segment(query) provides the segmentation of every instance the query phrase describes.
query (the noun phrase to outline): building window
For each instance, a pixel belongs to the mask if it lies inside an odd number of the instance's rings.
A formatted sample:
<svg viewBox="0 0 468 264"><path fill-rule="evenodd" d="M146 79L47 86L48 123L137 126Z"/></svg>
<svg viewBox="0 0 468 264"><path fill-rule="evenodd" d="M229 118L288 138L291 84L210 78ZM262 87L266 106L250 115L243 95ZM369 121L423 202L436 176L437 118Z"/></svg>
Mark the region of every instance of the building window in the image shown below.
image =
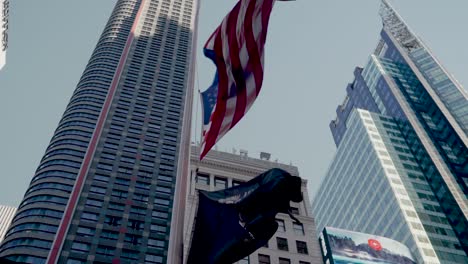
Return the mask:
<svg viewBox="0 0 468 264"><path fill-rule="evenodd" d="M106 216L105 220L104 224L105 223L112 226L119 226L121 222L122 218L121 217L111 216Z"/></svg>
<svg viewBox="0 0 468 264"><path fill-rule="evenodd" d="M135 220L129 219L127 227L128 226L130 228L137 230L143 230L144 228L144 222L142 221Z"/></svg>
<svg viewBox="0 0 468 264"><path fill-rule="evenodd" d="M142 217L146 216L146 214L147 212L145 208L141 207L131 207L130 212L131 215L142 216Z"/></svg>
<svg viewBox="0 0 468 264"><path fill-rule="evenodd" d="M93 186L92 185L89 191L90 193L99 194L104 194L106 193L106 189L101 187Z"/></svg>
<svg viewBox="0 0 468 264"><path fill-rule="evenodd" d="M304 228L303 224L299 223L293 223L294 234L295 233L297 235L305 235Z"/></svg>
<svg viewBox="0 0 468 264"><path fill-rule="evenodd" d="M134 260L138 260L138 258L139 252L137 251L123 249L122 251L121 258L123 259Z"/></svg>
<svg viewBox="0 0 468 264"><path fill-rule="evenodd" d="M96 250L96 254L107 257L111 257L115 255L114 254L115 248L108 246L98 246L98 248Z"/></svg>
<svg viewBox="0 0 468 264"><path fill-rule="evenodd" d="M125 208L125 205L116 203L110 202L108 206L108 209L114 211L123 212Z"/></svg>
<svg viewBox="0 0 468 264"><path fill-rule="evenodd" d="M171 194L172 193L172 189L167 187L159 186L156 187L156 192L159 193Z"/></svg>
<svg viewBox="0 0 468 264"><path fill-rule="evenodd" d="M82 220L88 221L95 222L98 220L98 215L94 213L91 213L83 212L81 217L81 221Z"/></svg>
<svg viewBox="0 0 468 264"><path fill-rule="evenodd" d="M86 202L86 204L87 206L101 208L103 204L103 202L98 200L90 199L89 198Z"/></svg>
<svg viewBox="0 0 468 264"><path fill-rule="evenodd" d="M163 250L165 246L165 242L162 240L153 239L149 238L148 241L147 246L150 248L155 248L161 250Z"/></svg>
<svg viewBox="0 0 468 264"><path fill-rule="evenodd" d="M155 255L150 254L146 254L145 257L145 263L163 263L163 257Z"/></svg>
<svg viewBox="0 0 468 264"><path fill-rule="evenodd" d="M270 256L266 255L259 254L258 256L259 264L268 264L272 263L270 261Z"/></svg>
<svg viewBox="0 0 468 264"><path fill-rule="evenodd" d="M277 246L279 250L287 251L289 250L288 245L287 239L279 237L275 238L277 239Z"/></svg>
<svg viewBox="0 0 468 264"><path fill-rule="evenodd" d="M68 259L66 263L67 264L85 264L85 261L84 261L77 259Z"/></svg>
<svg viewBox="0 0 468 264"><path fill-rule="evenodd" d="M94 176L94 180L97 181L99 181L107 183L109 180L109 176L104 175L100 174L95 174Z"/></svg>
<svg viewBox="0 0 468 264"><path fill-rule="evenodd" d="M197 174L196 178L196 182L200 184L207 185L209 185L209 177L208 175L198 174Z"/></svg>
<svg viewBox="0 0 468 264"><path fill-rule="evenodd" d="M90 246L89 244L85 243L73 242L72 247L71 246L72 251L77 252L82 252L86 253L89 252Z"/></svg>
<svg viewBox="0 0 468 264"><path fill-rule="evenodd" d="M250 264L249 256L247 256L237 262L237 264Z"/></svg>
<svg viewBox="0 0 468 264"><path fill-rule="evenodd" d="M218 189L223 189L227 188L227 179L223 178L221 178L215 177L215 187Z"/></svg>
<svg viewBox="0 0 468 264"><path fill-rule="evenodd" d="M103 230L101 234L101 238L112 240L117 240L119 236L119 233L117 232L105 230Z"/></svg>
<svg viewBox="0 0 468 264"><path fill-rule="evenodd" d="M128 193L123 191L117 190L112 190L111 196L112 195L114 197L121 199L126 199L128 195Z"/></svg>
<svg viewBox="0 0 468 264"><path fill-rule="evenodd" d="M166 233L167 229L166 226L159 225L155 224L151 224L150 229L150 230L161 234Z"/></svg>
<svg viewBox="0 0 468 264"><path fill-rule="evenodd" d="M306 242L300 241L296 241L297 251L298 253L303 254L308 254L308 251Z"/></svg>
<svg viewBox="0 0 468 264"><path fill-rule="evenodd" d="M291 263L290 259L284 258L279 258L279 264L291 264Z"/></svg>
<svg viewBox="0 0 468 264"><path fill-rule="evenodd" d="M153 218L162 219L167 219L168 217L168 213L157 211L153 211L152 214Z"/></svg>
<svg viewBox="0 0 468 264"><path fill-rule="evenodd" d="M300 215L299 214L299 209L295 207L290 207L290 210L292 214Z"/></svg>
<svg viewBox="0 0 468 264"><path fill-rule="evenodd" d="M119 185L126 187L129 187L130 183L131 182L127 179L120 178L116 178L114 182L114 184Z"/></svg>
<svg viewBox="0 0 468 264"><path fill-rule="evenodd" d="M75 232L79 235L83 237L87 237L94 236L95 230L90 228L84 227L78 227L77 231Z"/></svg>
<svg viewBox="0 0 468 264"><path fill-rule="evenodd" d="M278 224L278 231L283 232L287 231L286 230L285 224L284 220L276 219L276 221Z"/></svg>
<svg viewBox="0 0 468 264"><path fill-rule="evenodd" d="M126 234L124 240L125 242L130 243L134 245L140 245L141 243L141 236L130 234Z"/></svg>
<svg viewBox="0 0 468 264"><path fill-rule="evenodd" d="M166 199L156 197L154 201L154 203L156 206L167 207L170 205L170 201Z"/></svg>

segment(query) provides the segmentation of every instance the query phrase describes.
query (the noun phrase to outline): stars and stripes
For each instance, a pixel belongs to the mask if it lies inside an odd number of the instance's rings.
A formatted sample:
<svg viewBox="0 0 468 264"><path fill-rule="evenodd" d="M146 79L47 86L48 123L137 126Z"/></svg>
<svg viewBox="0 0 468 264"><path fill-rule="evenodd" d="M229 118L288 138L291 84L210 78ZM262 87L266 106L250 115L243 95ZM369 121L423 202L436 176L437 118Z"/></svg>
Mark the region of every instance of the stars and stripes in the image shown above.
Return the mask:
<svg viewBox="0 0 468 264"><path fill-rule="evenodd" d="M249 109L259 94L263 80L264 48L270 14L275 0L240 0L210 37L204 47L204 54L216 64L217 70L213 84L201 94L203 114L203 130L200 159L202 159L218 140L224 136L230 129L236 125Z"/></svg>

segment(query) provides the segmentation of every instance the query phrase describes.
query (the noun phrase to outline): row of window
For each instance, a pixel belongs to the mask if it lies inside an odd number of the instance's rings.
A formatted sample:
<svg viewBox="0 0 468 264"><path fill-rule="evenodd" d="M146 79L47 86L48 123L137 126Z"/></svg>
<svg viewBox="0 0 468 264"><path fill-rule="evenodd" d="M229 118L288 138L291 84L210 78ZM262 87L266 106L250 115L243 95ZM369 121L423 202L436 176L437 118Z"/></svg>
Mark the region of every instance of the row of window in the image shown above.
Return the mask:
<svg viewBox="0 0 468 264"><path fill-rule="evenodd" d="M117 226L121 225L123 218L119 216L106 215L103 223L113 226ZM169 217L169 213L161 211L156 211L164 208L155 208L155 210L151 212L152 219L157 220L168 221ZM92 222L97 222L99 217L99 213L87 212L83 212L80 219L83 221ZM131 207L130 212L131 216L136 216L145 217L148 211L146 208L138 207ZM139 229L143 228L143 222L134 219L129 219L129 225L132 225L132 229ZM136 225L131 221L138 221L138 225ZM116 206L121 208L117 203L112 206ZM140 227L140 222L142 223Z"/></svg>
<svg viewBox="0 0 468 264"><path fill-rule="evenodd" d="M290 251L289 250L288 240L286 238L276 237L277 247L278 250L286 251ZM301 241L296 240L296 245L297 253L302 254L308 254L307 242ZM268 247L268 243L264 246Z"/></svg>
<svg viewBox="0 0 468 264"><path fill-rule="evenodd" d="M293 229L295 234L298 235L305 235L304 227L303 224L294 222L293 225ZM286 228L285 221L280 219L276 219L276 220L278 224L278 231L281 232L286 232Z"/></svg>
<svg viewBox="0 0 468 264"><path fill-rule="evenodd" d="M218 189L224 189L228 187L228 182L226 178L216 177L214 177L214 186ZM210 176L205 174L198 173L196 177L196 182L199 184L206 185L210 185ZM234 180L233 181L232 185L235 186L236 186L243 182Z"/></svg>
<svg viewBox="0 0 468 264"><path fill-rule="evenodd" d="M270 264L271 262L270 255L258 254L258 258L259 264ZM281 257L279 257L278 262L280 264L291 264L291 260L287 258ZM310 262L303 261L299 261L299 264L310 264Z"/></svg>

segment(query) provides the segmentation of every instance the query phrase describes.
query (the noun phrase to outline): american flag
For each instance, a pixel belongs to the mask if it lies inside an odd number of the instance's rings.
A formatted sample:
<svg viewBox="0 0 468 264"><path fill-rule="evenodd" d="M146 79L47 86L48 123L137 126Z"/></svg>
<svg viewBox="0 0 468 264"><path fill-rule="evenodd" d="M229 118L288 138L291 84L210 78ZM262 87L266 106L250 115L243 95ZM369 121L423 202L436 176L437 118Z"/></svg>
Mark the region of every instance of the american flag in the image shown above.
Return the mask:
<svg viewBox="0 0 468 264"><path fill-rule="evenodd" d="M216 64L217 70L213 83L207 90L201 93L203 116L203 129L200 158L201 160L207 153L230 129L234 127L250 108L260 92L263 80L264 48L270 14L275 0L240 0L210 37L204 47L204 54Z"/></svg>

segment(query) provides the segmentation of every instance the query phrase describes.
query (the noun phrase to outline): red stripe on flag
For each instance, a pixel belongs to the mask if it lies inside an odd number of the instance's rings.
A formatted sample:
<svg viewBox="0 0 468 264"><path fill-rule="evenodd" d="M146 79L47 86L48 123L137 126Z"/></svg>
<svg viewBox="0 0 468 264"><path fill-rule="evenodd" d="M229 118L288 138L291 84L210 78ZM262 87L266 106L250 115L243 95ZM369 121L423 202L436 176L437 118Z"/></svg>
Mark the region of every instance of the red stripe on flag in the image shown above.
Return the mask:
<svg viewBox="0 0 468 264"><path fill-rule="evenodd" d="M237 91L236 92L236 105L234 115L230 124L229 128L234 127L237 122L242 118L245 112L246 104L246 84L244 74L244 70L242 67L239 56L240 51L237 36L237 29L239 11L241 6L239 3L232 11L228 21L228 41L229 45L231 62L232 66L231 68L235 83Z"/></svg>
<svg viewBox="0 0 468 264"><path fill-rule="evenodd" d="M268 26L270 15L272 11L274 0L263 0L265 1L263 6L262 7L262 29L263 27L267 28ZM267 30L262 30L261 39L261 43L264 44L266 40L267 32Z"/></svg>
<svg viewBox="0 0 468 264"><path fill-rule="evenodd" d="M255 10L256 1L250 1L246 15L246 20L244 25L244 29L247 49L249 54L249 62L247 66L247 70L251 70L253 72L255 79L255 83L256 95L258 96L262 83L263 79L263 72L261 60L255 37L253 33L252 23L253 19L253 13ZM259 43L261 47L265 43ZM262 26L262 32L264 29L262 24Z"/></svg>
<svg viewBox="0 0 468 264"><path fill-rule="evenodd" d="M216 63L218 71L218 92L217 101L214 112L211 117L211 123L210 128L208 132L205 137L205 147L201 155L201 159L205 156L208 151L213 147L216 142L225 115L227 96L228 98L228 91L227 87L228 83L228 77L226 73L226 68L223 56L223 45L221 37L221 25L217 31L215 40L214 45L214 51L216 55Z"/></svg>

